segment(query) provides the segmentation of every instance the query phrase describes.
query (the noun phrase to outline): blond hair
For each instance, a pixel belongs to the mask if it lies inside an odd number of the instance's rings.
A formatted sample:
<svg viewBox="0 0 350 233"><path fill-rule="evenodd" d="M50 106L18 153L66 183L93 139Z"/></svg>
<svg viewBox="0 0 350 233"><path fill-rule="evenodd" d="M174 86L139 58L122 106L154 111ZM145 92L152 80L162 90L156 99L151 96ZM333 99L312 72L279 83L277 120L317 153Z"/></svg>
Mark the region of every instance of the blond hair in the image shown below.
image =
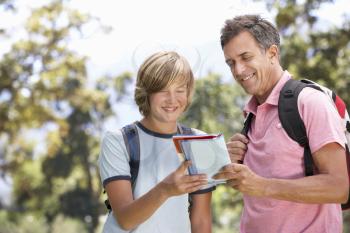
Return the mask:
<svg viewBox="0 0 350 233"><path fill-rule="evenodd" d="M144 116L148 116L150 112L150 107L149 98L151 94L158 92L170 85L176 82L185 84L187 88L187 94L188 100L186 110L191 102L194 83L194 77L190 66L187 60L174 51L162 51L154 54L147 58L143 63L138 71L135 92L135 101L139 108L140 113Z"/></svg>

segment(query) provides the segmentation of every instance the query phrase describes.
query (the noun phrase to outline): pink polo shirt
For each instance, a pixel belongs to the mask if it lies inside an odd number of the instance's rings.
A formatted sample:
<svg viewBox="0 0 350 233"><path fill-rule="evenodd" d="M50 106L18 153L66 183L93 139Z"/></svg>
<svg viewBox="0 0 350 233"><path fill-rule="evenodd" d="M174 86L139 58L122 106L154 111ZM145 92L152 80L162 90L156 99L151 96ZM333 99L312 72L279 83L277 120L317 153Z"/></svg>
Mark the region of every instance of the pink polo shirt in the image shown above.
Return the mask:
<svg viewBox="0 0 350 233"><path fill-rule="evenodd" d="M250 140L247 151L245 155L244 163L253 171L262 177L273 178L292 179L304 177L303 153L304 149L291 139L283 129L279 119L277 106L280 91L287 80L291 78L290 74L286 70L282 77L272 91L265 103L258 106L255 98L251 98L245 109L246 112L252 112L255 116L252 122L248 136ZM305 204L268 198L260 198L244 195L244 206L240 228L240 233L298 233L302 232L315 233L338 233L342 232L342 216L340 204ZM338 113L324 94L311 88L304 88L300 94L298 100L298 108L306 127L311 151L313 153L325 145L332 142L336 142L344 147L345 137L343 133Z"/></svg>

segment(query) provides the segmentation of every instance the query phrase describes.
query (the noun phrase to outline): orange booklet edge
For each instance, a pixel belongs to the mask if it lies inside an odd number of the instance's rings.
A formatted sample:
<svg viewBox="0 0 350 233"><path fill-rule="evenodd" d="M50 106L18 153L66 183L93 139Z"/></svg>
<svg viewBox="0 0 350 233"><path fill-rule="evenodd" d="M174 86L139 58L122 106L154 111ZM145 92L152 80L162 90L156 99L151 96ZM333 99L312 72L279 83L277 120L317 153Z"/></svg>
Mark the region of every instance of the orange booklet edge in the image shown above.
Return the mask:
<svg viewBox="0 0 350 233"><path fill-rule="evenodd" d="M211 134L193 135L176 135L172 138L176 148L177 153L183 153L183 152L180 145L180 141L185 140L200 140L213 139L222 135L221 133L219 134Z"/></svg>

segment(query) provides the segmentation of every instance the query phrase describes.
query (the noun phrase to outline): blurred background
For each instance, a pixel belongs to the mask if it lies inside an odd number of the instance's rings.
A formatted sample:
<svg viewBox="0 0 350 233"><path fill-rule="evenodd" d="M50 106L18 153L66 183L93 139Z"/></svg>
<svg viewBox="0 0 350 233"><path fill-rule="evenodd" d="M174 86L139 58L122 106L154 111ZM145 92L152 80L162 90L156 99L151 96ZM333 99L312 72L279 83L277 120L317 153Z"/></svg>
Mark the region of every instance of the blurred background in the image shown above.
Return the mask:
<svg viewBox="0 0 350 233"><path fill-rule="evenodd" d="M182 123L210 132L223 132L226 139L241 128L243 121L241 110L247 98L240 87L233 81L229 70L225 65L219 41L220 30L225 20L240 14L255 13L274 22L282 36L281 58L283 67L291 72L297 78L309 78L334 89L350 107L350 14L347 0L313 0L247 1L239 0L206 1L132 0L127 1L59 0L0 0L0 213L0 233L73 233L77 232L100 233L107 211L103 203L105 199L99 177L97 163L101 135L107 130L114 130L141 118L133 100L134 81L138 67L147 56L159 50L176 50L189 60L196 77L196 88L192 105L182 119ZM215 233L238 232L239 220L242 207L241 194L219 185L213 196L213 220ZM345 232L349 232L350 213L344 212Z"/></svg>

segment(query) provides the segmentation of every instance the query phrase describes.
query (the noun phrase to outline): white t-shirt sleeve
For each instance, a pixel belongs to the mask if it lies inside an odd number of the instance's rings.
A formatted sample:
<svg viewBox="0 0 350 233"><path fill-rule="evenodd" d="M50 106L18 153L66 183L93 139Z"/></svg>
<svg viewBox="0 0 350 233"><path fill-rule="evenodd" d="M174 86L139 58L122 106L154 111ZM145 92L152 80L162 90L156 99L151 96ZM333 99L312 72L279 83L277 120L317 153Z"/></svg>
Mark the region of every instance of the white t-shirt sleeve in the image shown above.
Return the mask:
<svg viewBox="0 0 350 233"><path fill-rule="evenodd" d="M114 133L107 131L103 136L101 142L100 152L99 159L99 168L101 180L104 187L111 181L116 180L124 179L125 180L130 180L131 175L130 173L129 158L121 131L119 130L118 132Z"/></svg>

